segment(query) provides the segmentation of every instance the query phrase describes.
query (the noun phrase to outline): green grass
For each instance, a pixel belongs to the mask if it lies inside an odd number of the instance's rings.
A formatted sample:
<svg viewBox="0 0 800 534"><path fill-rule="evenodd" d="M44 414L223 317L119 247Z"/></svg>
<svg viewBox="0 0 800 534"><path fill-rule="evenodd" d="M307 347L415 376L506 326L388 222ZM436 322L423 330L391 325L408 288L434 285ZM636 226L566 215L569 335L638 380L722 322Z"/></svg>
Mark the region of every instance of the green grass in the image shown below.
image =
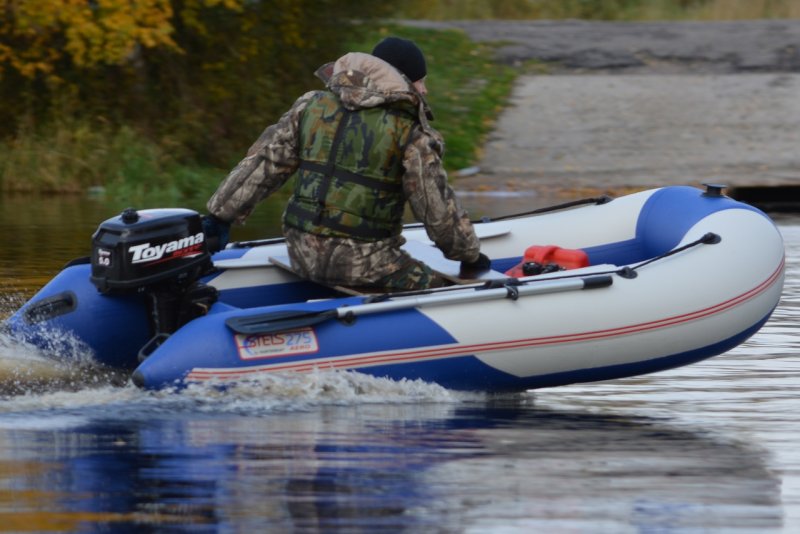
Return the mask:
<svg viewBox="0 0 800 534"><path fill-rule="evenodd" d="M226 171L178 164L166 148L149 141L142 135L125 126L115 127L95 121L74 119L61 122L42 131L23 129L15 139L8 143L0 145L0 191L6 193L73 194L111 194L117 199L138 202L152 200L178 202L208 195Z"/></svg>

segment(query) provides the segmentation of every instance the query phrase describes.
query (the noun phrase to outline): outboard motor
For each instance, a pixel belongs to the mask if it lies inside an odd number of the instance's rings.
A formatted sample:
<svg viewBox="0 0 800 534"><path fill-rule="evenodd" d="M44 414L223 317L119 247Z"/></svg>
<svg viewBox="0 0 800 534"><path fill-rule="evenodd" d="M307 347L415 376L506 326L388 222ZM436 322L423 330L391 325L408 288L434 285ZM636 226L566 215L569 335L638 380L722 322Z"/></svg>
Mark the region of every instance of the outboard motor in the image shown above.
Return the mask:
<svg viewBox="0 0 800 534"><path fill-rule="evenodd" d="M200 216L197 212L182 208L138 210L128 208L119 215L102 223L92 237L91 272L90 280L103 295L143 294L147 306L153 336L139 352L139 360L146 358L172 333L189 321L204 314L217 299L217 290L197 280L213 266L207 249Z"/></svg>

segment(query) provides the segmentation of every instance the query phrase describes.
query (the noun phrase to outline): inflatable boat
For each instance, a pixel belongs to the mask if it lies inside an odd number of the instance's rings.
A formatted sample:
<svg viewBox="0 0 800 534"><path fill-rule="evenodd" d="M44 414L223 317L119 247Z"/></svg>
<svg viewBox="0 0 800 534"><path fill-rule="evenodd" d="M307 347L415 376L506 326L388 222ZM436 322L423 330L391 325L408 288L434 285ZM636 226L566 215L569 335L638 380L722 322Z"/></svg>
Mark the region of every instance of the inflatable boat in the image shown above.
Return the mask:
<svg viewBox="0 0 800 534"><path fill-rule="evenodd" d="M6 322L7 332L60 358L89 352L99 364L130 370L133 382L143 388L181 387L194 382L227 383L271 373L347 370L398 380L425 380L453 389L505 392L627 377L682 366L726 352L751 336L767 321L780 299L784 277L784 245L780 234L767 214L724 195L721 186L708 185L705 190L686 186L665 187L619 197L592 199L552 209L474 223L484 252L492 259L491 271L463 274L458 263L443 258L421 227L406 226L406 250L452 280L452 285L436 289L390 294L374 294L316 284L293 273L282 238L235 244L209 256L198 213L184 209L129 210L102 223L93 236L91 257L73 261Z"/></svg>

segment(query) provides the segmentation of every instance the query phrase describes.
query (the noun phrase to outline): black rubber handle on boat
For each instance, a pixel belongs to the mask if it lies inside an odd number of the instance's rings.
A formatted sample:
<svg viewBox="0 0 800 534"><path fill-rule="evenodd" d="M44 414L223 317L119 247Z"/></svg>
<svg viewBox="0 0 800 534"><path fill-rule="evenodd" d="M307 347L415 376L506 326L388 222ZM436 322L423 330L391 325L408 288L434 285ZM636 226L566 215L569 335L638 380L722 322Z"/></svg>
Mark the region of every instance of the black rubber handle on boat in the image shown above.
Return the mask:
<svg viewBox="0 0 800 534"><path fill-rule="evenodd" d="M605 275L601 276L595 276L583 278L584 285L584 289L592 289L610 287L613 283L613 279L611 275Z"/></svg>

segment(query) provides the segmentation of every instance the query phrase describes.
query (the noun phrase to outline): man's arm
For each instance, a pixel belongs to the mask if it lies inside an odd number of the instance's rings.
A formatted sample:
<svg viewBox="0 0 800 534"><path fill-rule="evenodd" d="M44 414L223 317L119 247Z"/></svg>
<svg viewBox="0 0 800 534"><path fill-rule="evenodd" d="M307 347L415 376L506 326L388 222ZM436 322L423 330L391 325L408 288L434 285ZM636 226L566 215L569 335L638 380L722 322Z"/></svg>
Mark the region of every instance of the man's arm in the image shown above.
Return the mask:
<svg viewBox="0 0 800 534"><path fill-rule="evenodd" d="M306 107L315 92L309 92L299 98L277 123L268 127L250 148L246 155L228 175L207 203L208 212L223 221L243 223L258 203L281 187L295 171L299 164L298 133L301 113Z"/></svg>
<svg viewBox="0 0 800 534"><path fill-rule="evenodd" d="M449 260L474 262L479 256L480 244L466 212L460 205L447 181L447 175L442 164L443 142L439 133L432 130L432 135L415 128L404 155L404 166L406 170L403 182L404 191L415 216L425 227L429 237Z"/></svg>

